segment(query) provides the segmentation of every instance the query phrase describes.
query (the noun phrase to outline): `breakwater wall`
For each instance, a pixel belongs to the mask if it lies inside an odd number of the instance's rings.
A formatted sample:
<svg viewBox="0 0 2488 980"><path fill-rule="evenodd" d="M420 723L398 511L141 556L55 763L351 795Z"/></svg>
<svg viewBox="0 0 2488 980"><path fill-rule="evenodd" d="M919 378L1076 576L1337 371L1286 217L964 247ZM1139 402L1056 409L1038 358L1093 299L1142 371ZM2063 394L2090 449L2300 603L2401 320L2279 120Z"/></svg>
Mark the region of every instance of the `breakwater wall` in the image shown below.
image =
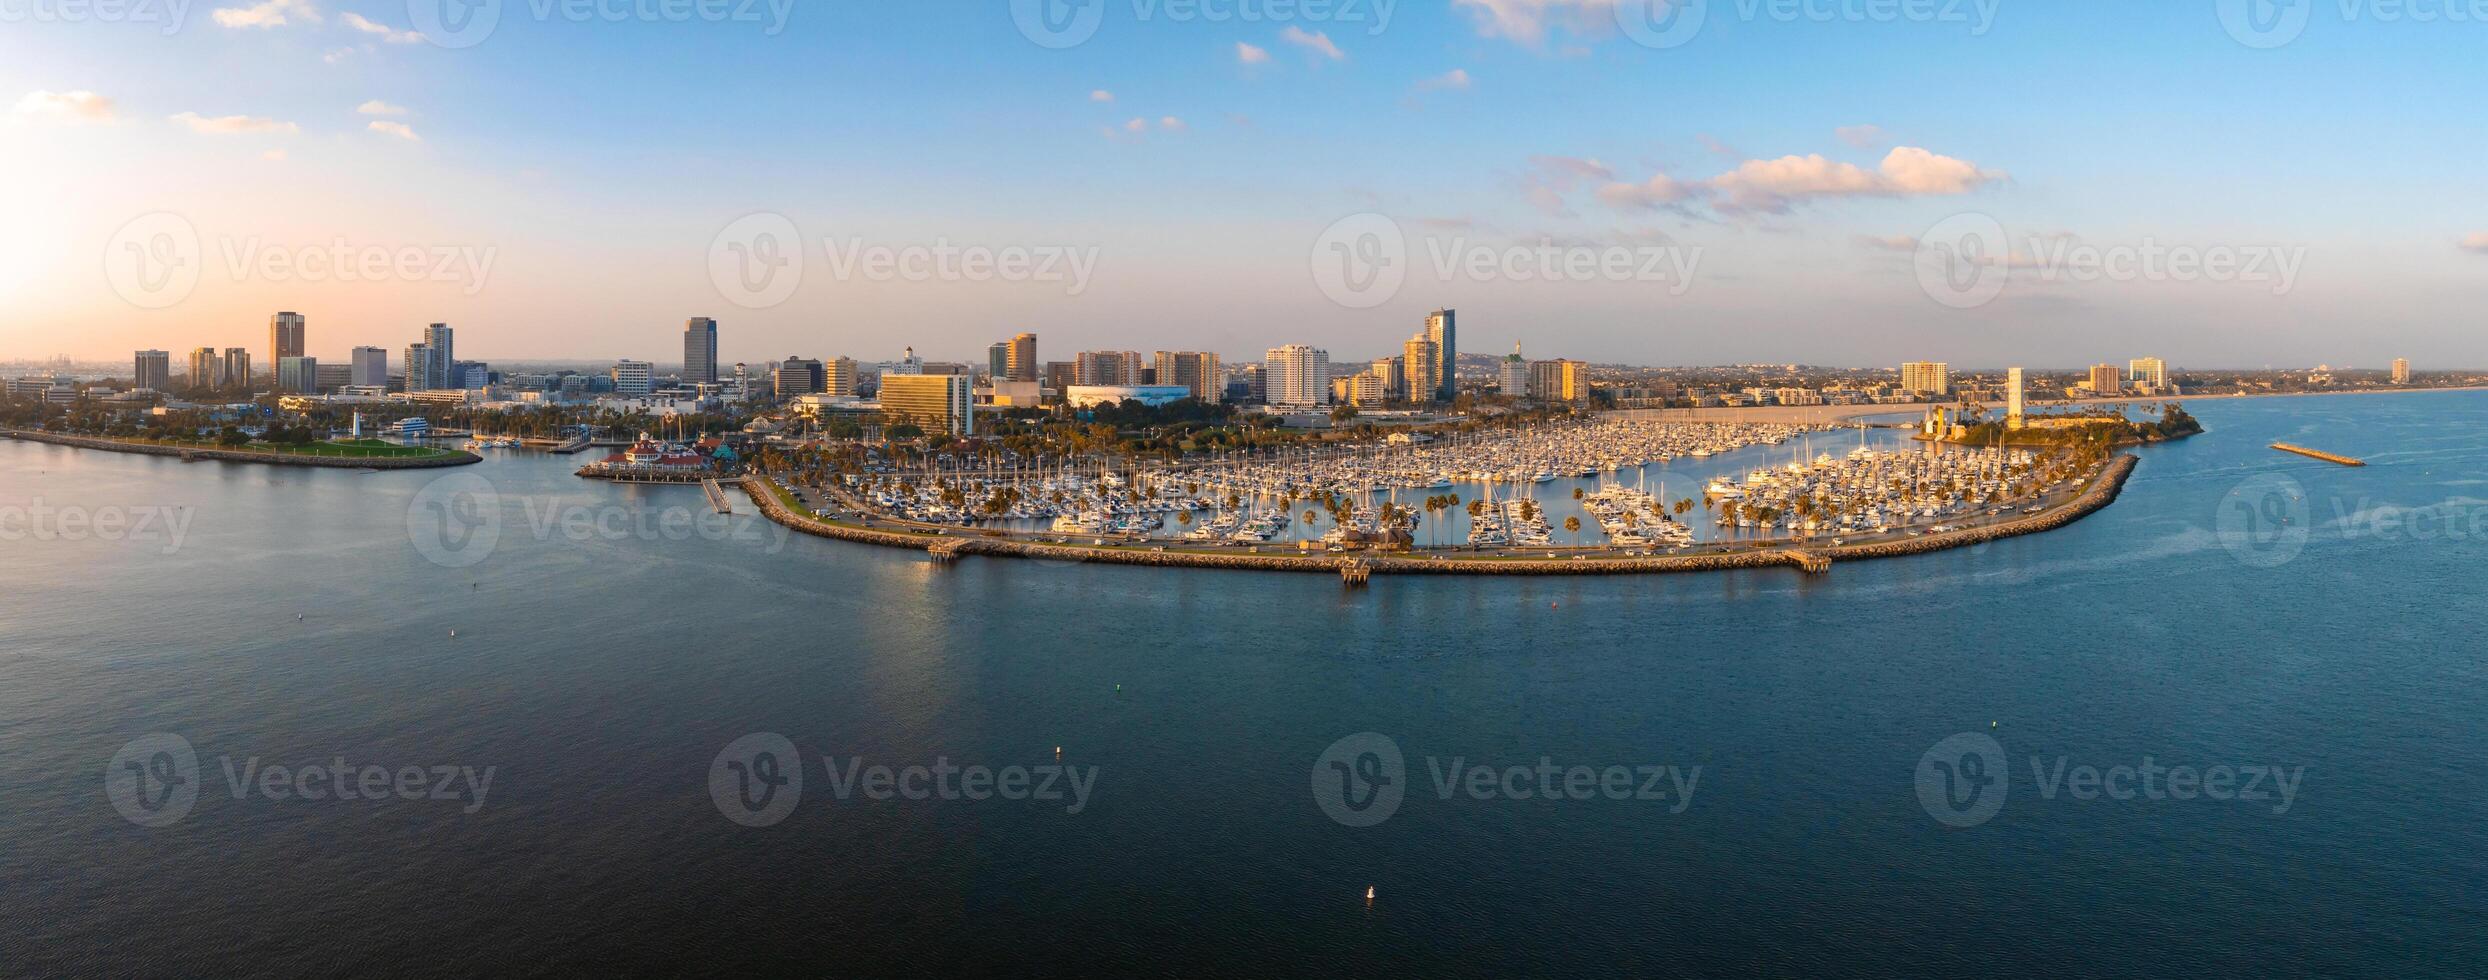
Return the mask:
<svg viewBox="0 0 2488 980"><path fill-rule="evenodd" d="M104 451L211 461L252 463L268 465L390 470L438 468L468 465L481 462L483 457L462 451L451 451L444 456L422 458L317 456L130 442L113 439L21 430L0 429L0 437L25 441Z"/></svg>

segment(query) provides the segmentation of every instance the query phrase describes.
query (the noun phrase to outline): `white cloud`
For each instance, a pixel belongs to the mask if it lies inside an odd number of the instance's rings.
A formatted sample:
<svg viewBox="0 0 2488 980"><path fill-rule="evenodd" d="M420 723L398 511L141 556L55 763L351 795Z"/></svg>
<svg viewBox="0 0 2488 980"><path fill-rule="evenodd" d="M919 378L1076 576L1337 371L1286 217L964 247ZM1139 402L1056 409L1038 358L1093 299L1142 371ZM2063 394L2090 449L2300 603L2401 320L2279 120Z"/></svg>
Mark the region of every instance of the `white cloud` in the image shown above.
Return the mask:
<svg viewBox="0 0 2488 980"><path fill-rule="evenodd" d="M284 162L287 158L287 154L285 150L281 149L272 149L262 153L262 159L271 162Z"/></svg>
<svg viewBox="0 0 2488 980"><path fill-rule="evenodd" d="M1871 149L1884 145L1884 134L1879 126L1868 124L1840 127L1835 130L1836 137L1847 144L1860 149Z"/></svg>
<svg viewBox="0 0 2488 980"><path fill-rule="evenodd" d="M1267 50L1248 43L1238 42L1236 46L1237 57L1240 64L1247 65L1256 65L1268 63L1270 57Z"/></svg>
<svg viewBox="0 0 2488 980"><path fill-rule="evenodd" d="M379 116L402 116L410 114L407 108L375 99L361 104L356 111L361 114Z"/></svg>
<svg viewBox="0 0 2488 980"><path fill-rule="evenodd" d="M1149 122L1145 118L1135 117L1124 123L1124 130L1131 133L1145 133L1149 127Z"/></svg>
<svg viewBox="0 0 2488 980"><path fill-rule="evenodd" d="M2488 254L2488 232L2481 232L2468 235L2461 241L2459 247L2465 250L2477 253Z"/></svg>
<svg viewBox="0 0 2488 980"><path fill-rule="evenodd" d="M1091 92L1089 96L1090 101L1098 103L1111 103L1115 101L1115 96L1107 90L1099 89Z"/></svg>
<svg viewBox="0 0 2488 980"><path fill-rule="evenodd" d="M386 25L372 21L357 13L347 12L341 15L341 22L349 28L366 33L380 36L389 43L406 44L418 43L424 40L424 35L416 31L398 31Z"/></svg>
<svg viewBox="0 0 2488 980"><path fill-rule="evenodd" d="M323 18L311 0L263 0L249 7L223 8L215 10L212 15L215 22L224 27L237 29L250 28L262 29L286 26L295 18L311 23L320 23Z"/></svg>
<svg viewBox="0 0 2488 980"><path fill-rule="evenodd" d="M1416 88L1420 91L1451 90L1465 91L1470 88L1472 81L1470 75L1463 69L1454 69L1444 74L1418 81Z"/></svg>
<svg viewBox="0 0 2488 980"><path fill-rule="evenodd" d="M23 97L12 110L18 115L72 122L110 122L117 116L113 100L90 91L79 90L64 92L38 90Z"/></svg>
<svg viewBox="0 0 2488 980"><path fill-rule="evenodd" d="M174 122L184 125L196 133L214 135L265 133L293 135L300 131L298 125L269 118L237 115L216 117L203 117L193 112L184 112L168 118Z"/></svg>
<svg viewBox="0 0 2488 980"><path fill-rule="evenodd" d="M366 127L371 131L400 138L409 141L421 141L420 137L407 125L399 122L374 120Z"/></svg>
<svg viewBox="0 0 2488 980"><path fill-rule="evenodd" d="M1579 38L1602 38L1615 34L1618 0L1454 0L1453 7L1470 9L1480 35L1507 39L1532 48L1542 47L1553 29L1560 29Z"/></svg>
<svg viewBox="0 0 2488 980"><path fill-rule="evenodd" d="M1281 32L1281 39L1286 42L1306 49L1334 61L1345 60L1346 54L1323 32L1308 32L1297 26L1290 25Z"/></svg>
<svg viewBox="0 0 2488 980"><path fill-rule="evenodd" d="M338 64L355 53L355 49L351 47L345 47L332 50L323 55L323 60L326 64L334 65Z"/></svg>
<svg viewBox="0 0 2488 980"><path fill-rule="evenodd" d="M1640 183L1612 182L1598 189L1599 200L1619 209L1664 208L1707 199L1718 212L1786 214L1805 201L1835 198L1953 196L1964 195L2010 175L1914 147L1897 147L1873 170L1828 159L1818 154L1743 161L1733 169L1705 180L1684 181L1662 173Z"/></svg>
<svg viewBox="0 0 2488 980"><path fill-rule="evenodd" d="M1188 129L1187 125L1180 117L1166 116L1159 120L1159 128L1170 131L1184 131Z"/></svg>

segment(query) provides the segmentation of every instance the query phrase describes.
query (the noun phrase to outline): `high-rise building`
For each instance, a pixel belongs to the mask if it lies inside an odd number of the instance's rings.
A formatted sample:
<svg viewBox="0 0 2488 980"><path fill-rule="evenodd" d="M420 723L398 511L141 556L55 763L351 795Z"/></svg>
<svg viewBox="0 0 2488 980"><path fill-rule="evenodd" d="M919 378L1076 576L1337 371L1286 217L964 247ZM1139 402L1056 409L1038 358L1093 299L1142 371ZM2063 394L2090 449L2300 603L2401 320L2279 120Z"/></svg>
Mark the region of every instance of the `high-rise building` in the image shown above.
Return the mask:
<svg viewBox="0 0 2488 980"><path fill-rule="evenodd" d="M906 375L886 376L882 379L879 400L885 418L893 424L904 422L915 424L929 434L942 433L965 437L973 434L973 378L963 375Z"/></svg>
<svg viewBox="0 0 2488 980"><path fill-rule="evenodd" d="M407 347L405 355L406 391L410 393L439 390L452 390L464 387L464 378L460 376L454 354L454 330L447 325L435 323L427 327L422 341Z"/></svg>
<svg viewBox="0 0 2488 980"><path fill-rule="evenodd" d="M1408 375L1405 357L1384 357L1372 361L1371 373L1378 379L1382 389L1380 399L1384 401L1407 401Z"/></svg>
<svg viewBox="0 0 2488 980"><path fill-rule="evenodd" d="M1162 386L1182 386L1192 390L1194 398L1206 404L1216 404L1224 400L1225 380L1219 357L1216 353L1158 351L1155 355L1155 384Z"/></svg>
<svg viewBox="0 0 2488 980"><path fill-rule="evenodd" d="M773 389L775 397L781 400L790 400L801 395L823 393L826 387L826 372L821 361L791 356L773 368Z"/></svg>
<svg viewBox="0 0 2488 980"><path fill-rule="evenodd" d="M315 390L322 392L332 392L352 384L352 367L348 364L337 364L321 363L316 366L315 379Z"/></svg>
<svg viewBox="0 0 2488 980"><path fill-rule="evenodd" d="M1951 393L1948 364L1943 362L1906 362L1901 367L1900 389L1913 394L1934 397L1948 397Z"/></svg>
<svg viewBox="0 0 2488 980"><path fill-rule="evenodd" d="M442 323L434 323L427 327L424 334L424 343L430 347L443 366L455 364L454 331L449 325Z"/></svg>
<svg viewBox="0 0 2488 980"><path fill-rule="evenodd" d="M1507 397L1520 398L1528 396L1529 366L1522 353L1521 344L1516 340L1513 352L1502 361L1499 382L1501 393Z"/></svg>
<svg viewBox="0 0 2488 980"><path fill-rule="evenodd" d="M1061 361L1053 361L1044 363L1041 373L1042 386L1054 389L1059 392L1074 386L1077 381L1077 366L1075 362Z"/></svg>
<svg viewBox="0 0 2488 980"><path fill-rule="evenodd" d="M1407 387L1410 401L1423 403L1440 399L1443 386L1439 374L1441 362L1438 344L1429 333L1421 333L1405 341L1403 359L1407 365Z"/></svg>
<svg viewBox="0 0 2488 980"><path fill-rule="evenodd" d="M2405 358L2396 358L2392 363L2392 382L2396 384L2410 384L2411 374L2410 362Z"/></svg>
<svg viewBox="0 0 2488 980"><path fill-rule="evenodd" d="M224 350L219 387L247 387L252 383L253 371L253 364L250 352L245 348L235 347Z"/></svg>
<svg viewBox="0 0 2488 980"><path fill-rule="evenodd" d="M2007 383L2007 398L2008 402L2007 425L2009 429L2017 430L2023 428L2025 424L2026 391L2024 369L2019 367L2013 367L2008 370Z"/></svg>
<svg viewBox="0 0 2488 980"><path fill-rule="evenodd" d="M1083 386L1128 386L1141 384L1142 357L1134 351L1093 351L1077 354L1075 384Z"/></svg>
<svg viewBox="0 0 2488 980"><path fill-rule="evenodd" d="M696 317L687 320L684 337L684 373L681 380L690 383L715 383L718 379L718 322L712 318Z"/></svg>
<svg viewBox="0 0 2488 980"><path fill-rule="evenodd" d="M277 362L277 373L276 390L283 393L308 394L318 390L317 376L318 365L316 359L303 356L288 356Z"/></svg>
<svg viewBox="0 0 2488 980"><path fill-rule="evenodd" d="M1290 407L1317 407L1328 403L1330 394L1329 357L1326 351L1301 344L1293 344L1266 351L1266 399L1269 404Z"/></svg>
<svg viewBox="0 0 2488 980"><path fill-rule="evenodd" d="M357 386L385 387L388 382L388 352L381 348L365 346L352 349L350 360L350 384Z"/></svg>
<svg viewBox="0 0 2488 980"><path fill-rule="evenodd" d="M842 397L852 397L859 391L862 381L859 363L852 358L841 356L822 364L822 393Z"/></svg>
<svg viewBox="0 0 2488 980"><path fill-rule="evenodd" d="M428 344L418 342L410 345L405 350L403 360L405 365L404 392L411 393L434 390L442 386L444 371L437 363L434 351Z"/></svg>
<svg viewBox="0 0 2488 980"><path fill-rule="evenodd" d="M306 321L302 315L292 312L278 312L271 317L271 363L281 365L283 358L301 357L306 355Z"/></svg>
<svg viewBox="0 0 2488 980"><path fill-rule="evenodd" d="M213 347L202 347L193 350L189 355L189 386L201 388L217 388L223 386L223 363L219 351Z"/></svg>
<svg viewBox="0 0 2488 980"><path fill-rule="evenodd" d="M136 388L160 391L170 391L170 353L162 350L141 350L134 353L134 384Z"/></svg>
<svg viewBox="0 0 2488 980"><path fill-rule="evenodd" d="M2089 383L2094 394L2103 397L2119 394L2122 390L2122 375L2115 365L2103 363L2093 366L2089 372Z"/></svg>
<svg viewBox="0 0 2488 980"><path fill-rule="evenodd" d="M1457 383L1456 372L1458 352L1456 338L1456 311L1449 309L1439 309L1427 316L1425 337L1434 344L1437 354L1432 376L1439 388L1438 401L1453 401L1457 395Z"/></svg>
<svg viewBox="0 0 2488 980"><path fill-rule="evenodd" d="M1011 358L1010 360L1011 345L1007 341L994 343L989 347L987 369L989 377L997 381L1013 380L1010 373Z"/></svg>
<svg viewBox="0 0 2488 980"><path fill-rule="evenodd" d="M1566 359L1531 362L1528 387L1533 398L1547 402L1571 402L1588 400L1589 388L1586 373L1587 364Z"/></svg>
<svg viewBox="0 0 2488 980"><path fill-rule="evenodd" d="M625 359L617 361L611 370L615 393L632 396L647 396L653 389L653 365L649 362Z"/></svg>
<svg viewBox="0 0 2488 980"><path fill-rule="evenodd" d="M490 386L490 371L488 363L472 361L456 361L452 367L449 375L452 380L448 387L455 389L472 390L484 390Z"/></svg>
<svg viewBox="0 0 2488 980"><path fill-rule="evenodd" d="M2145 357L2129 361L2127 378L2134 386L2155 389L2165 388L2167 384L2167 373L2164 360L2156 357Z"/></svg>
<svg viewBox="0 0 2488 980"><path fill-rule="evenodd" d="M1230 381L1231 397L1250 403L1267 403L1267 374L1264 364L1245 364L1237 367Z"/></svg>
<svg viewBox="0 0 2488 980"><path fill-rule="evenodd" d="M1033 381L1041 379L1041 366L1037 359L1037 334L1024 332L1013 337L1009 344L1005 364L1010 380Z"/></svg>

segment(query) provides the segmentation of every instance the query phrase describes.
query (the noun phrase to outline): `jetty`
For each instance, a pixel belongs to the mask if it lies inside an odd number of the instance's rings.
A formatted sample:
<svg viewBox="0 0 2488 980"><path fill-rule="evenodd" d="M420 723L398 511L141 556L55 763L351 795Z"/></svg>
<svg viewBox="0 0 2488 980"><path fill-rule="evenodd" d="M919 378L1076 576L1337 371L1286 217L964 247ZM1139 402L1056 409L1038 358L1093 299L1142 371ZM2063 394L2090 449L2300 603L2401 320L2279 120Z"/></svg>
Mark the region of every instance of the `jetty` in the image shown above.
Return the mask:
<svg viewBox="0 0 2488 980"><path fill-rule="evenodd" d="M2275 450L2296 454L2349 467L2363 467L2368 465L2362 460L2286 443L2274 443L2269 447Z"/></svg>
<svg viewBox="0 0 2488 980"><path fill-rule="evenodd" d="M717 479L703 480L703 490L716 513L728 515L733 514L733 507L726 493Z"/></svg>

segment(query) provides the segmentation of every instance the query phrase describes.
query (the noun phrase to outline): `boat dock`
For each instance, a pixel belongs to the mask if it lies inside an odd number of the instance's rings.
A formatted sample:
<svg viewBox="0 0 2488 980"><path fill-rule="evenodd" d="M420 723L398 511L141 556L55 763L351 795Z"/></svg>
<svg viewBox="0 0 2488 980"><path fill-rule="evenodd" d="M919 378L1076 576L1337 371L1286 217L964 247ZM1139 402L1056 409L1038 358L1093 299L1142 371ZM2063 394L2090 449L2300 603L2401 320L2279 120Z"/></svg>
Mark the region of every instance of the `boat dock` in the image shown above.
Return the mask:
<svg viewBox="0 0 2488 980"><path fill-rule="evenodd" d="M2363 460L2330 453L2286 443L2273 443L2270 448L2281 451L2300 455L2349 467L2363 467L2367 465Z"/></svg>
<svg viewBox="0 0 2488 980"><path fill-rule="evenodd" d="M729 515L733 513L733 508L720 483L714 479L710 479L703 482L703 490L716 513Z"/></svg>

